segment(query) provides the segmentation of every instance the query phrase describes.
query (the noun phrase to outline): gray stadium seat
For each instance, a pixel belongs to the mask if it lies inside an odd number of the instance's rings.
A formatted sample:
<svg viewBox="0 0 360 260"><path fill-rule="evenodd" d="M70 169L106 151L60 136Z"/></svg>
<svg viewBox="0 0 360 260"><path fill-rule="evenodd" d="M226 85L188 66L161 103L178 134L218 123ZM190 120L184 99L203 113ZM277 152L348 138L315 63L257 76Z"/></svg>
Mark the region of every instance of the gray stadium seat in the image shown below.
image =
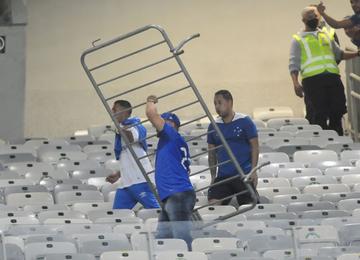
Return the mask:
<svg viewBox="0 0 360 260"><path fill-rule="evenodd" d="M53 253L77 253L76 245L70 242L40 242L38 243L33 243L25 245L25 251L24 249L26 259L34 259L35 257Z"/></svg>
<svg viewBox="0 0 360 260"><path fill-rule="evenodd" d="M79 202L103 202L104 200L103 196L99 191L93 190L83 190L81 191L61 191L56 193L55 198L56 203L69 204L73 204Z"/></svg>
<svg viewBox="0 0 360 260"><path fill-rule="evenodd" d="M43 260L81 260L94 260L96 259L94 255L90 254L72 253L74 254L65 254L61 253L63 254L45 254Z"/></svg>
<svg viewBox="0 0 360 260"><path fill-rule="evenodd" d="M149 260L149 253L145 251L111 251L109 252L105 252L101 254L100 260L112 260L116 259L123 260Z"/></svg>

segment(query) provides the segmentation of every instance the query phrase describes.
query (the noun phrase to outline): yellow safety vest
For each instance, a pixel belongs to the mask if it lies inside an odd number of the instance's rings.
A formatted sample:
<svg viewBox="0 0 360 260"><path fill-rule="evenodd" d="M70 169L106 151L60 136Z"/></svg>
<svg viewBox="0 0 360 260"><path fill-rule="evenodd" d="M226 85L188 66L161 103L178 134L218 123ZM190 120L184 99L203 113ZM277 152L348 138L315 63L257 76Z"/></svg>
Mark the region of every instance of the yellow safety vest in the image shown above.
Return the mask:
<svg viewBox="0 0 360 260"><path fill-rule="evenodd" d="M299 34L292 36L299 42L301 49L301 75L303 79L317 75L326 72L337 74L339 74L339 69L337 65L332 47L332 41L331 37L326 32L320 31L316 34L308 34L304 36L300 36Z"/></svg>
<svg viewBox="0 0 360 260"><path fill-rule="evenodd" d="M330 28L325 26L320 30L323 32L327 34L327 35L331 38L329 39L333 41L335 37L335 30L334 28Z"/></svg>

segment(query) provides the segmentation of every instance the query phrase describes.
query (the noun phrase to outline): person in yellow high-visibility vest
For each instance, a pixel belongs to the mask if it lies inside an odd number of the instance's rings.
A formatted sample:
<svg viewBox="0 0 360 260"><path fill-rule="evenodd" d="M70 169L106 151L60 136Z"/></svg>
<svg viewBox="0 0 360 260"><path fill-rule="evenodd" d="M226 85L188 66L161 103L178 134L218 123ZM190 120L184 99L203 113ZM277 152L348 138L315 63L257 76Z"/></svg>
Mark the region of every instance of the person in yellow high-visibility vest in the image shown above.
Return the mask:
<svg viewBox="0 0 360 260"><path fill-rule="evenodd" d="M338 135L343 135L342 121L342 117L346 112L346 101L344 91L344 87L341 80L336 60L350 59L359 56L358 52L343 51L334 40L335 39L326 32L318 29L320 19L320 15L315 6L308 6L302 12L302 20L305 25L304 30L294 35L291 45L289 67L290 74L292 79L295 93L298 97L304 98L307 109L313 111L305 116L310 123L319 125L324 129L331 129L337 131ZM299 78L299 73L302 80L300 85Z"/></svg>

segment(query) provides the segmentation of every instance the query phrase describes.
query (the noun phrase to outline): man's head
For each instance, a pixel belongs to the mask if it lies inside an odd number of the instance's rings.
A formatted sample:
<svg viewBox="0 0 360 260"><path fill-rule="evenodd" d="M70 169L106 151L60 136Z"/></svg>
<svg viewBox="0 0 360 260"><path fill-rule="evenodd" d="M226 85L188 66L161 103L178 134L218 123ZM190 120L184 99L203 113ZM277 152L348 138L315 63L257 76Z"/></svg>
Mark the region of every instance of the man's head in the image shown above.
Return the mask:
<svg viewBox="0 0 360 260"><path fill-rule="evenodd" d="M354 12L354 13L359 14L360 12L360 0L350 0L350 3Z"/></svg>
<svg viewBox="0 0 360 260"><path fill-rule="evenodd" d="M177 130L178 130L181 124L180 121L179 117L175 114L174 113L166 112L162 114L161 115L161 116L165 121L167 123Z"/></svg>
<svg viewBox="0 0 360 260"><path fill-rule="evenodd" d="M315 6L311 5L312 6L308 6L303 9L301 14L302 18L302 20L307 28L308 30L312 30L315 31L319 25L319 21L321 20L321 16L320 14Z"/></svg>
<svg viewBox="0 0 360 260"><path fill-rule="evenodd" d="M214 96L214 103L216 112L220 117L224 118L233 113L233 98L231 93L227 90L220 90L216 92Z"/></svg>
<svg viewBox="0 0 360 260"><path fill-rule="evenodd" d="M121 123L122 122L128 118L129 118L132 112L131 106L130 102L129 102L125 100L118 100L114 102L112 109L113 114L116 114L115 119L116 117L117 122Z"/></svg>

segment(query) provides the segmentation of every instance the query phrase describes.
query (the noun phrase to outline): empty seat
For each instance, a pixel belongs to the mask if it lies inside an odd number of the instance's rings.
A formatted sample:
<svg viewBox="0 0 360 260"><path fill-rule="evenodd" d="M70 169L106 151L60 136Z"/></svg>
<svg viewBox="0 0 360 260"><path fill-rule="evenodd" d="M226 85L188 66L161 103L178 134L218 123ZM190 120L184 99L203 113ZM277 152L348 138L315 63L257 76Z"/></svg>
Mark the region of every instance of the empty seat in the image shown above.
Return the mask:
<svg viewBox="0 0 360 260"><path fill-rule="evenodd" d="M336 161L338 160L338 156L336 152L329 150L309 150L307 151L298 151L294 153L294 161L297 162L301 162L308 163L322 161Z"/></svg>
<svg viewBox="0 0 360 260"><path fill-rule="evenodd" d="M294 219L298 218L297 214L292 212L265 212L261 213L257 213L250 215L247 216L247 219L250 220L261 220L280 219Z"/></svg>
<svg viewBox="0 0 360 260"><path fill-rule="evenodd" d="M100 260L112 260L116 259L125 260L149 260L149 253L145 251L124 251L126 252L120 251L112 251L108 252L101 253Z"/></svg>
<svg viewBox="0 0 360 260"><path fill-rule="evenodd" d="M268 228L256 229L258 230L248 229L244 229L236 231L236 237L242 241L247 241L255 237L260 235L265 236L263 235L267 236L271 235L272 236L281 235L285 235L285 231L283 229L275 227L266 227Z"/></svg>
<svg viewBox="0 0 360 260"><path fill-rule="evenodd" d="M295 136L297 137L308 138L325 137L334 137L334 138L338 137L338 135L336 131L332 130L325 130L317 131L305 130L301 130L297 132Z"/></svg>
<svg viewBox="0 0 360 260"><path fill-rule="evenodd" d="M304 167L304 164L302 163L286 162L288 163L272 163L261 168L258 172L258 177L261 178L272 177L276 177L278 172L280 169L295 168L299 168Z"/></svg>
<svg viewBox="0 0 360 260"><path fill-rule="evenodd" d="M106 162L107 160L112 159L115 157L114 152L106 151L108 152L95 152L87 153L87 159L90 160L94 160L102 164Z"/></svg>
<svg viewBox="0 0 360 260"><path fill-rule="evenodd" d="M289 187L291 186L289 180L286 178L259 178L258 181L258 188L273 187Z"/></svg>
<svg viewBox="0 0 360 260"><path fill-rule="evenodd" d="M4 188L4 191L3 193L6 197L8 194L17 193L24 193L41 192L47 192L47 191L46 187L39 185L26 185L22 186L12 186Z"/></svg>
<svg viewBox="0 0 360 260"><path fill-rule="evenodd" d="M314 210L334 210L336 209L336 205L333 203L326 201L315 201L313 202L294 202L289 204L288 207L288 211L290 212L294 212L298 214L305 211Z"/></svg>
<svg viewBox="0 0 360 260"><path fill-rule="evenodd" d="M348 144L353 143L353 140L351 138L343 136L321 136L319 137L315 137L311 138L310 143L313 145L320 146L318 147L325 148L332 144Z"/></svg>
<svg viewBox="0 0 360 260"><path fill-rule="evenodd" d="M315 184L313 185L309 185L304 188L304 193L310 193L320 195L327 193L333 193L346 192L350 192L350 189L348 185L342 184Z"/></svg>
<svg viewBox="0 0 360 260"><path fill-rule="evenodd" d="M266 126L265 122L261 120L257 119L253 119L253 122L257 128L265 128Z"/></svg>
<svg viewBox="0 0 360 260"><path fill-rule="evenodd" d="M333 167L325 169L324 174L324 175L328 176L341 177L344 175L353 174L358 174L360 173L360 169L356 167L346 166L342 166L338 167Z"/></svg>
<svg viewBox="0 0 360 260"><path fill-rule="evenodd" d="M265 228L266 226L264 222L262 221L231 221L227 222L221 222L215 225L218 230L225 230L235 235L237 231L240 231L246 229L254 230L254 231Z"/></svg>
<svg viewBox="0 0 360 260"><path fill-rule="evenodd" d="M310 164L308 164L309 167L318 168L323 171L324 171L329 168L334 167L345 167L352 166L350 162L342 161L319 161L315 162L311 162Z"/></svg>
<svg viewBox="0 0 360 260"><path fill-rule="evenodd" d="M230 214L236 212L236 210L233 206L227 205L229 206L209 206L199 209L198 211L200 215L213 214L225 216L225 215Z"/></svg>
<svg viewBox="0 0 360 260"><path fill-rule="evenodd" d="M360 199L345 199L347 200L343 200L339 201L338 206L338 207L340 210L353 211L355 209L360 208Z"/></svg>
<svg viewBox="0 0 360 260"><path fill-rule="evenodd" d="M100 218L113 217L120 218L135 218L135 214L132 210L126 209L115 209L113 210L108 210L106 211L102 210L98 210L90 211L87 213L88 217L91 221L95 221Z"/></svg>
<svg viewBox="0 0 360 260"><path fill-rule="evenodd" d="M236 260L243 257L247 258L252 257L258 257L261 255L257 252L252 251L248 251L244 252L243 249L235 249L231 250L218 250L211 252L210 251L207 255L209 260L215 260L220 259L225 260L229 260L233 259Z"/></svg>
<svg viewBox="0 0 360 260"><path fill-rule="evenodd" d="M155 251L187 251L188 247L185 241L181 239L154 239L156 240L152 241L154 248Z"/></svg>
<svg viewBox="0 0 360 260"><path fill-rule="evenodd" d="M320 200L320 196L313 194L288 194L286 195L278 195L273 197L273 203L286 204L297 202L311 202L318 201Z"/></svg>
<svg viewBox="0 0 360 260"><path fill-rule="evenodd" d="M201 230L192 230L191 232L191 236L193 239L197 238L201 238L208 237L206 238L217 237L233 237L235 236L231 233L225 230L221 230L213 229L215 230L209 229L210 230L203 229L199 229Z"/></svg>
<svg viewBox="0 0 360 260"><path fill-rule="evenodd" d="M296 132L301 131L307 130L308 131L320 131L322 130L321 126L317 125L313 125L308 124L302 125L296 124L298 125L285 125L280 127L280 131L285 131L290 132L295 134Z"/></svg>
<svg viewBox="0 0 360 260"><path fill-rule="evenodd" d="M333 226L339 230L344 226L348 224L360 224L360 218L358 217L336 217L334 218L328 218L322 219L321 224L322 225L329 225Z"/></svg>
<svg viewBox="0 0 360 260"><path fill-rule="evenodd" d="M351 150L359 150L360 148L360 143L352 143L348 144L331 144L326 147L327 150L332 150L338 153L339 155L342 151Z"/></svg>
<svg viewBox="0 0 360 260"><path fill-rule="evenodd" d="M339 255L337 258L337 260L357 260L359 258L358 254L341 254L343 255Z"/></svg>
<svg viewBox="0 0 360 260"><path fill-rule="evenodd" d="M98 191L92 190L84 190L82 191L64 191L58 192L55 196L56 203L68 204L72 204L80 202L103 202L104 200L102 193Z"/></svg>
<svg viewBox="0 0 360 260"><path fill-rule="evenodd" d="M74 224L70 225L62 225L57 227L57 231L64 234L66 236L68 236L73 234L77 234L84 233L84 234L91 233L111 233L112 229L110 225L102 224Z"/></svg>
<svg viewBox="0 0 360 260"><path fill-rule="evenodd" d="M267 251L262 255L265 257L272 259L277 259L281 260L288 259L296 259L296 257L293 249L285 249L281 250L271 250ZM331 259L324 258L326 259L321 259L316 258L316 252L314 252L314 250L306 248L299 248L297 252L297 257L300 257L297 259L302 259L303 255L307 260L333 260L330 258Z"/></svg>
<svg viewBox="0 0 360 260"><path fill-rule="evenodd" d="M0 163L2 164L6 164L22 162L34 162L36 161L36 157L31 153L9 153L5 154L0 154Z"/></svg>
<svg viewBox="0 0 360 260"><path fill-rule="evenodd" d="M159 213L160 215L161 209L140 209L137 213L137 217L138 217L144 220L144 221L151 218L158 218Z"/></svg>
<svg viewBox="0 0 360 260"><path fill-rule="evenodd" d="M46 145L42 145L37 148L37 155L40 157L50 152L81 152L82 150L80 146L76 145L64 144L65 145L55 144L44 144Z"/></svg>
<svg viewBox="0 0 360 260"><path fill-rule="evenodd" d="M198 238L193 240L192 245L192 250L195 251L207 252L212 251L218 250L235 249L241 248L241 244L239 240L236 238Z"/></svg>
<svg viewBox="0 0 360 260"><path fill-rule="evenodd" d="M56 184L54 191L55 195L60 192L69 191L97 191L97 187L92 185L84 184L77 184L79 185L71 184L58 184L57 186Z"/></svg>
<svg viewBox="0 0 360 260"><path fill-rule="evenodd" d="M305 125L309 124L309 121L307 119L303 118L295 118L292 117L288 118L279 118L269 119L267 122L267 126L271 128L276 128L274 129L280 130L280 128L284 126L295 125Z"/></svg>
<svg viewBox="0 0 360 260"><path fill-rule="evenodd" d="M244 215L251 215L257 213L271 213L276 212L278 213L283 212L287 212L287 207L281 204L257 204L254 208L250 210L245 212ZM239 210L246 207L246 205L243 205L239 207Z"/></svg>
<svg viewBox="0 0 360 260"><path fill-rule="evenodd" d="M277 118L289 118L293 117L294 114L291 108L289 107L279 106L276 106L272 107L262 107L254 108L253 113L253 117L254 119L263 120L265 121L270 119Z"/></svg>
<svg viewBox="0 0 360 260"><path fill-rule="evenodd" d="M80 203L75 203L71 206L74 210L82 212L86 214L92 211L103 211L112 210L113 203L111 202L93 202L95 203L89 202L78 202Z"/></svg>
<svg viewBox="0 0 360 260"><path fill-rule="evenodd" d="M17 207L21 207L27 205L51 205L55 203L51 194L46 192L34 192L32 193L12 193L7 195L6 197L7 205L15 206Z"/></svg>
<svg viewBox="0 0 360 260"><path fill-rule="evenodd" d="M307 186L317 184L323 185L332 184L336 184L338 183L336 178L332 176L323 176L319 175L321 176L312 176L296 177L291 180L293 186L302 189Z"/></svg>
<svg viewBox="0 0 360 260"><path fill-rule="evenodd" d="M347 224L340 228L339 233L339 234L342 244L348 246L348 245L353 246L359 246L360 244L360 224Z"/></svg>
<svg viewBox="0 0 360 260"><path fill-rule="evenodd" d="M261 188L257 189L258 192L260 196L263 196L267 198L271 201L272 201L273 197L278 195L293 194L300 194L300 190L294 187L275 187L273 188Z"/></svg>
<svg viewBox="0 0 360 260"><path fill-rule="evenodd" d="M328 193L324 194L321 196L321 200L325 201L329 201L332 202L337 203L342 200L347 199L352 199L359 198L360 200L360 192L340 192L338 193Z"/></svg>
<svg viewBox="0 0 360 260"><path fill-rule="evenodd" d="M318 176L322 175L322 173L320 169L316 168L286 168L282 169L279 169L278 173L278 177L281 178L289 178L289 179L297 177L312 176Z"/></svg>
<svg viewBox="0 0 360 260"><path fill-rule="evenodd" d="M284 249L292 248L292 243L291 238L290 236L282 235L260 235L250 239L248 242L248 246L251 251L257 251L261 253L265 253L264 252L269 250Z"/></svg>
<svg viewBox="0 0 360 260"><path fill-rule="evenodd" d="M90 178L99 177L106 177L112 174L114 172L110 170L102 168L97 168L99 169L92 169L76 170L72 172L71 176L75 179L85 180Z"/></svg>
<svg viewBox="0 0 360 260"><path fill-rule="evenodd" d="M131 234L136 233L142 232L146 232L146 230L143 223L122 223L117 225L116 225L113 230L114 233L120 233L125 234L130 237Z"/></svg>
<svg viewBox="0 0 360 260"><path fill-rule="evenodd" d="M51 164L42 162L19 162L17 163L13 163L7 164L7 168L12 171L14 171L20 174L21 175L25 175L27 172L32 170L37 171L50 171L54 169L54 168Z"/></svg>
<svg viewBox="0 0 360 260"><path fill-rule="evenodd" d="M279 132L262 132L258 133L258 137L261 142L265 142L269 140L271 140L275 138L291 138L293 137L291 133L289 132L281 131L277 131Z"/></svg>
<svg viewBox="0 0 360 260"><path fill-rule="evenodd" d="M25 174L25 178L29 179L33 181L38 182L42 179L48 177L55 179L68 179L69 177L69 173L63 169L53 169L49 171L43 171L31 170L29 171Z"/></svg>
<svg viewBox="0 0 360 260"><path fill-rule="evenodd" d="M350 174L348 175L342 176L341 179L341 183L348 185L349 187L353 187L354 189L354 191L359 191L355 189L355 185L359 184L360 182L360 175L358 174Z"/></svg>
<svg viewBox="0 0 360 260"><path fill-rule="evenodd" d="M308 211L304 211L301 216L305 219L305 218L314 219L328 218L339 217L344 217L351 216L351 213L346 211L340 210L310 210Z"/></svg>
<svg viewBox="0 0 360 260"><path fill-rule="evenodd" d="M205 253L201 252L187 252L169 251L167 251L162 252L157 252L156 255L156 259L159 260L176 260L180 259L187 260L208 260L208 258Z"/></svg>
<svg viewBox="0 0 360 260"><path fill-rule="evenodd" d="M337 257L342 255L356 253L360 252L360 247L356 246L348 246L350 247L344 246L340 246L338 247L327 247L319 248L318 251L319 256L330 256ZM343 260L345 260L344 258Z"/></svg>
<svg viewBox="0 0 360 260"><path fill-rule="evenodd" d="M359 160L360 156L360 150L353 150L351 151L345 151L341 152L340 156L341 160L345 161L356 162L354 161Z"/></svg>
<svg viewBox="0 0 360 260"><path fill-rule="evenodd" d="M55 163L61 161L71 161L86 160L88 155L80 151L49 151L39 155L39 157L40 161L45 162Z"/></svg>
<svg viewBox="0 0 360 260"><path fill-rule="evenodd" d="M67 253L60 253L58 254L45 254L43 260L66 260L70 259L73 260L94 260L96 259L94 255L88 254L74 253L70 254L72 253L65 254Z"/></svg>
<svg viewBox="0 0 360 260"><path fill-rule="evenodd" d="M78 170L92 170L102 168L99 162L90 160L86 160L86 157L85 159L79 160L75 160L59 162L57 165L58 168L61 168L71 172Z"/></svg>
<svg viewBox="0 0 360 260"><path fill-rule="evenodd" d="M60 179L58 180L48 177L40 180L39 184L46 187L49 191L54 191L55 187L56 186L60 184L67 184L76 185L80 185L82 184L81 180L75 179Z"/></svg>
<svg viewBox="0 0 360 260"><path fill-rule="evenodd" d="M88 145L82 148L83 152L87 153L88 154L94 152L113 152L113 146L110 144L101 144L97 145Z"/></svg>
<svg viewBox="0 0 360 260"><path fill-rule="evenodd" d="M63 219L72 219L77 218L82 219L86 218L85 214L71 210L48 210L50 211L45 211L41 212L38 214L38 218L40 222L44 222L48 219L60 218Z"/></svg>
<svg viewBox="0 0 360 260"><path fill-rule="evenodd" d="M331 226L301 226L296 229L296 234L298 239L301 244L311 244L320 243L320 245L339 245L340 242L339 239L338 233L335 227Z"/></svg>
<svg viewBox="0 0 360 260"><path fill-rule="evenodd" d="M274 152L272 153L263 153L259 154L259 164L264 163L262 162L280 163L286 162L290 162L289 157L286 153Z"/></svg>
<svg viewBox="0 0 360 260"><path fill-rule="evenodd" d="M33 181L26 179L0 179L0 188L3 188L15 186L30 186L35 184L34 181Z"/></svg>
<svg viewBox="0 0 360 260"><path fill-rule="evenodd" d="M24 251L26 259L34 259L38 256L42 256L47 254L68 253L77 253L76 245L70 242L54 242L44 243L38 242L40 243L33 243L25 245L25 249Z"/></svg>
<svg viewBox="0 0 360 260"><path fill-rule="evenodd" d="M58 210L70 210L68 209L70 208L65 205L60 204L48 205L42 204L40 205L26 205L23 207L24 211L30 211L36 213L43 212L41 211Z"/></svg>

